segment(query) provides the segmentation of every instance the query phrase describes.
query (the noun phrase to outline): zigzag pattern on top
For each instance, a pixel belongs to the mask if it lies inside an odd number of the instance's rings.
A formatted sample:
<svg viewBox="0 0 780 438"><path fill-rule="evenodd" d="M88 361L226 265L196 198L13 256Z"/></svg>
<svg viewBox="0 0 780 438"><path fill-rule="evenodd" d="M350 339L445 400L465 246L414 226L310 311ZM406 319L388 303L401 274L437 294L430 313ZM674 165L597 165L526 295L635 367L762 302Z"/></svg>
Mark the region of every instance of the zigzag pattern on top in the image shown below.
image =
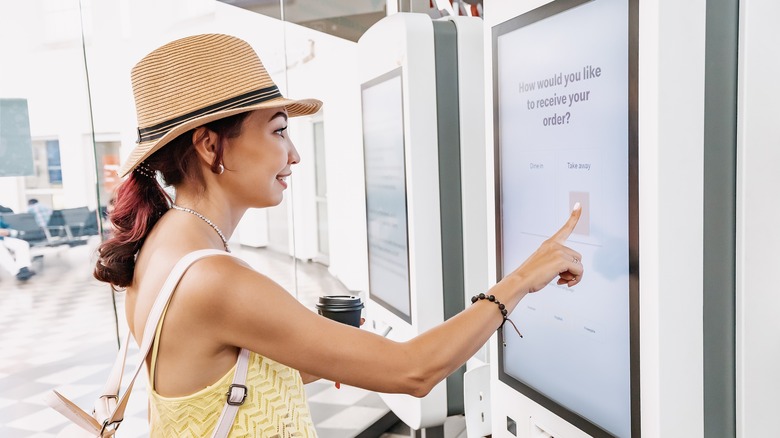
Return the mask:
<svg viewBox="0 0 780 438"><path fill-rule="evenodd" d="M305 438L316 438L316 433L310 415L302 381L298 371L255 353L251 353L247 378L248 395L245 402L239 409L229 437ZM150 391L150 432L152 437L186 437L199 438L211 436L225 402L225 395L234 375L235 367L216 383L190 396L170 398L159 396L154 390Z"/></svg>

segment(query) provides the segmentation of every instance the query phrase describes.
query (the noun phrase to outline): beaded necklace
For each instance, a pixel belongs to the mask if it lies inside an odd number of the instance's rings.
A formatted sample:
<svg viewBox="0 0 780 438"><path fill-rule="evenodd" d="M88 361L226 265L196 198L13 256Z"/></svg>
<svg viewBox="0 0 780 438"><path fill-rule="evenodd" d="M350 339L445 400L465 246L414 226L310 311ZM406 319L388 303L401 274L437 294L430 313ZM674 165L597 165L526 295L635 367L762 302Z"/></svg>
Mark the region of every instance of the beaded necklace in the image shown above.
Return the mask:
<svg viewBox="0 0 780 438"><path fill-rule="evenodd" d="M175 204L170 205L173 209L189 213L199 218L205 222L217 232L223 243L226 252L231 252L229 248L227 240L217 225L207 218L201 214L194 210L184 207L179 206Z"/></svg>

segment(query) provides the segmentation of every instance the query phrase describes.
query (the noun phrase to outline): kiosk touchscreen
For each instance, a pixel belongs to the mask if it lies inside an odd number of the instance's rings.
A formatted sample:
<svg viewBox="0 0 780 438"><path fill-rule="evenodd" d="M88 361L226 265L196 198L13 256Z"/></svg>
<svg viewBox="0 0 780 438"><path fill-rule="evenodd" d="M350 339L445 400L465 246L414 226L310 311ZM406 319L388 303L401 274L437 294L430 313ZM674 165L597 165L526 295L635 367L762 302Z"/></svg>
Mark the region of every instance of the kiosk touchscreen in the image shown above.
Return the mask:
<svg viewBox="0 0 780 438"><path fill-rule="evenodd" d="M469 182L461 180L463 160L476 167L479 181L485 181L484 141L464 141L462 138L484 138L484 131L463 136L459 106L468 105L463 113L471 117L481 117L469 113L484 104L483 94L459 93L458 62L468 62L471 69L482 69L482 20L433 20L426 14L398 13L380 20L363 35L359 42L369 279L367 299L367 326L395 341L408 341L464 309L466 284L477 281L471 270L464 269L470 255L464 255L464 244L485 247L485 235L481 239L473 233L464 233L464 212L484 218L485 197L480 208L472 207L471 191L461 190ZM463 413L463 372L462 368L436 386L426 397L418 398L400 394L381 394L384 401L402 421L415 430L442 426L448 416ZM458 45L460 35L466 33L477 43ZM471 161L473 154L482 157L482 162ZM487 276L479 287L486 290ZM471 87L483 87L472 82Z"/></svg>
<svg viewBox="0 0 780 438"><path fill-rule="evenodd" d="M522 339L512 329L499 332L495 365L497 378L493 386L493 436L618 437L639 436L638 386L637 167L636 96L636 59L628 54L636 53L635 0L557 0L507 21L492 29L493 64L497 279L512 271L563 224L575 203L582 204L582 216L567 245L581 253L586 275L577 286L570 288L552 283L543 290L525 297L510 316L524 335Z"/></svg>
<svg viewBox="0 0 780 438"><path fill-rule="evenodd" d="M410 278L409 271L409 239L407 215L406 176L401 67L362 85L362 100L364 151L369 268L369 287L371 299L408 324L412 323Z"/></svg>

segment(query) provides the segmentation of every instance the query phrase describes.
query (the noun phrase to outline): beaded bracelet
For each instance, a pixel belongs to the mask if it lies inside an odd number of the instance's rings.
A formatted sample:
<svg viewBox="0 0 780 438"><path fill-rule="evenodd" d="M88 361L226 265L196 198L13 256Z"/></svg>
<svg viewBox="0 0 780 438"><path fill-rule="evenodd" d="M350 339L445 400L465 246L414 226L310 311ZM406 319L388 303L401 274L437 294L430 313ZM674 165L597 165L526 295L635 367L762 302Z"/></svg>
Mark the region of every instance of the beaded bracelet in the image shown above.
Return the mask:
<svg viewBox="0 0 780 438"><path fill-rule="evenodd" d="M491 302L497 304L500 311L503 319L502 323L499 327L499 329L502 328L507 321L511 323L515 330L522 339L523 336L518 329L514 322L510 320L507 316L508 312L506 309L504 304L499 302L494 295L487 295L483 293L473 296L471 299L472 304L480 300L484 300L486 299Z"/></svg>

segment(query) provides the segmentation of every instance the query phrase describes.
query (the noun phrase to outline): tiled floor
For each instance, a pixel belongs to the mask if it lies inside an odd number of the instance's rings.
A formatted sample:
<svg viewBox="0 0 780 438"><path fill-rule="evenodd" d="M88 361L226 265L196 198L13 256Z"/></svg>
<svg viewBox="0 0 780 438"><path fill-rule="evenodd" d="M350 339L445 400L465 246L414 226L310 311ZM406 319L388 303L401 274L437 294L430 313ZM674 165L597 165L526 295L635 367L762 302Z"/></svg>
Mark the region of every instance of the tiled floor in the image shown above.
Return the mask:
<svg viewBox="0 0 780 438"><path fill-rule="evenodd" d="M19 283L6 272L0 272L0 437L51 437L68 421L43 403L42 395L55 388L84 408L91 405L105 380L116 353L117 339L115 330L114 299L119 310L119 330L123 336L126 332L123 315L123 294L112 294L108 287L92 278L93 252L97 241L84 246L51 250L33 264L38 274L26 283ZM409 429L395 423L396 419L376 394L362 390L343 386L338 391L331 382L321 381L306 386L315 425L321 438L410 436ZM297 286L299 300L311 309L320 294L348 293L341 284L327 273L327 269L316 263L299 262L295 268L291 258L268 250L243 248L236 251L255 268L265 273L291 291ZM145 376L140 376L130 400L120 435L126 438L147 436ZM128 364L136 364L138 352L132 345ZM381 419L383 423L379 431L367 428ZM128 365L127 374L134 365Z"/></svg>

